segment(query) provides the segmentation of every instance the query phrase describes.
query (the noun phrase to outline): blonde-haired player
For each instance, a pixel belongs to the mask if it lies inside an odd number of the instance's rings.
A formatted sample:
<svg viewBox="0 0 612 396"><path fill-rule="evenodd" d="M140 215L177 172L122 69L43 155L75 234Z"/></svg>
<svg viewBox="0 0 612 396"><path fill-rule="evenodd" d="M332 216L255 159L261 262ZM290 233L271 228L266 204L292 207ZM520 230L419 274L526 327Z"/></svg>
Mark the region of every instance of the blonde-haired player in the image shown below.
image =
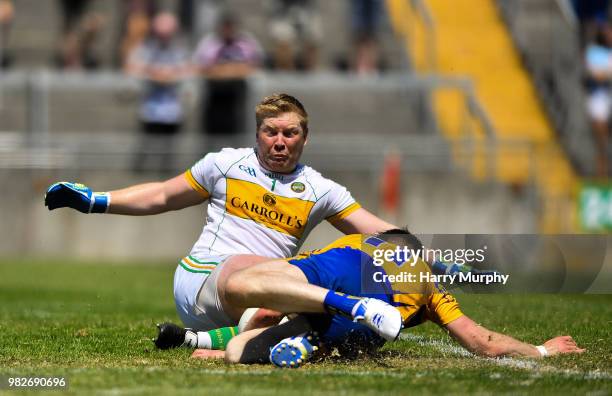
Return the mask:
<svg viewBox="0 0 612 396"><path fill-rule="evenodd" d="M70 207L85 213L108 213L126 215L152 215L181 209L208 201L207 216L202 233L187 256L180 260L174 279L174 296L179 316L186 326L204 331L216 328L236 325L245 309L232 306L225 297L227 274L274 257L287 257L295 255L310 231L325 219L343 233L373 233L395 227L362 208L344 187L325 177L310 167L299 163L303 149L308 140L308 115L303 106L297 99L287 94L276 94L264 98L256 107L256 143L254 148L228 148L215 153L209 153L183 174L165 181L137 185L105 193L96 193L82 184L60 182L49 187L44 201L50 210L63 207Z"/></svg>

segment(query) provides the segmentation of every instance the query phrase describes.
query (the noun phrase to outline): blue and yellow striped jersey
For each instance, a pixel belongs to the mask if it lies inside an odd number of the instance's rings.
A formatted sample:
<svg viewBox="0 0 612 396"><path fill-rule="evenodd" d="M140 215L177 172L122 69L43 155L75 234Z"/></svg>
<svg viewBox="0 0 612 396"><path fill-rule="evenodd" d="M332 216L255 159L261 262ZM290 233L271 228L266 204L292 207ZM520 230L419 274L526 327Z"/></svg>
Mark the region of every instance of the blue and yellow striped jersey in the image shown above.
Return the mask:
<svg viewBox="0 0 612 396"><path fill-rule="evenodd" d="M380 259L381 251L395 251L398 246L374 237L356 234L342 237L324 248L303 253L288 260L292 263L308 260L317 263L313 268L322 274L307 276L325 279L321 284L337 290L354 294L360 296L376 296L384 293L383 299L397 307L403 318L405 327L412 327L429 320L441 325L446 325L463 315L456 300L441 286L433 282L419 280L422 274L431 274L429 266L421 259L404 261ZM329 278L335 278L333 283L337 288L330 285ZM409 274L413 274L409 282Z"/></svg>

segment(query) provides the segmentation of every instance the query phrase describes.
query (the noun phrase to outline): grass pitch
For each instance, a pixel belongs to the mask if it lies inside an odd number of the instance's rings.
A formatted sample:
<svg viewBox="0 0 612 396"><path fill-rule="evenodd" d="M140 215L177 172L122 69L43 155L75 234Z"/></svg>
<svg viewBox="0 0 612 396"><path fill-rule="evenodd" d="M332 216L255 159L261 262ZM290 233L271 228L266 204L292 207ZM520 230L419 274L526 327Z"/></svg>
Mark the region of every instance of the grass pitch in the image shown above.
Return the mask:
<svg viewBox="0 0 612 396"><path fill-rule="evenodd" d="M0 375L21 376L62 376L68 379L70 394L204 394L211 395L242 394L270 395L333 394L337 395L426 394L502 393L575 394L612 395L612 295L457 295L465 313L489 328L509 334L527 342L539 344L555 335L570 334L587 350L586 354L549 358L544 361L525 359L482 359L467 354L434 325L429 324L407 331L404 340L386 346L376 357L349 362L333 358L295 370L282 370L267 366L226 366L221 362L190 359L188 350L156 351L150 340L155 334L155 323L167 320L177 322L172 295L173 266L163 265L45 262L7 260L0 262Z"/></svg>

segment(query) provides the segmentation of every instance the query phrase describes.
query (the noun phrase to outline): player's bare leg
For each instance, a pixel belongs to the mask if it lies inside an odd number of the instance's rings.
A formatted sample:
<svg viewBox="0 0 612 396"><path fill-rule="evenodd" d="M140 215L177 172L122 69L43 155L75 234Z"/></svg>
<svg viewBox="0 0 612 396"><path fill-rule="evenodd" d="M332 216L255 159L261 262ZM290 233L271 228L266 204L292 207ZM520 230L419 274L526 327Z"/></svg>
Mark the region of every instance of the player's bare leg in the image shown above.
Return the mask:
<svg viewBox="0 0 612 396"><path fill-rule="evenodd" d="M185 328L172 323L157 324L158 330L158 336L153 340L158 349L164 349L175 348L181 346L192 348L201 348L224 349L227 342L238 333L237 327L228 327L206 331L198 331L194 329ZM225 283L228 276L235 272L269 260L268 258L254 255L237 255L229 258L224 264L219 275L218 285ZM250 327L254 328L271 326L278 323L282 317L280 313L269 310L260 312L251 320ZM238 320L244 311L244 308L232 306L222 301L223 305L230 317Z"/></svg>
<svg viewBox="0 0 612 396"><path fill-rule="evenodd" d="M307 279L301 270L283 260L277 260L264 263L234 272L226 278L224 282L219 281L218 288L224 308L232 308L237 311L242 311L246 308L253 307L264 307L282 312L305 312L322 313L326 312L324 302L328 290L308 283Z"/></svg>
<svg viewBox="0 0 612 396"><path fill-rule="evenodd" d="M236 256L227 261L221 271L217 286L217 292L225 312L238 321L246 309L262 307L285 313L338 313L348 316L370 328L387 340L396 340L402 327L402 319L400 313L392 306L382 301L374 299L364 299L339 293L311 284L300 269L283 260L268 261L261 264L262 257L256 256ZM170 333L179 335L179 345L203 348L224 349L226 341L237 335L234 327L204 332L196 332L181 328ZM163 333L161 330L155 343L159 346L159 341ZM226 336L218 338L218 332L226 332ZM168 347L175 347L176 342L172 342ZM280 317L270 318L272 323Z"/></svg>
<svg viewBox="0 0 612 396"><path fill-rule="evenodd" d="M224 291L227 280L233 273L252 267L256 265L270 260L270 258L254 255L235 255L225 261L218 280L217 287L220 300L225 312L228 316L236 321L239 320L244 312L245 307L234 305L226 301Z"/></svg>
<svg viewBox="0 0 612 396"><path fill-rule="evenodd" d="M398 336L402 326L402 319L400 313L392 306L380 300L354 297L326 289L309 283L303 272L297 267L283 260L275 260L240 270L233 273L225 279L224 283L218 283L218 291L222 302L233 309L243 312L246 308L263 307L286 313L337 313L350 317L355 321L362 323L376 332L387 340L393 340Z"/></svg>

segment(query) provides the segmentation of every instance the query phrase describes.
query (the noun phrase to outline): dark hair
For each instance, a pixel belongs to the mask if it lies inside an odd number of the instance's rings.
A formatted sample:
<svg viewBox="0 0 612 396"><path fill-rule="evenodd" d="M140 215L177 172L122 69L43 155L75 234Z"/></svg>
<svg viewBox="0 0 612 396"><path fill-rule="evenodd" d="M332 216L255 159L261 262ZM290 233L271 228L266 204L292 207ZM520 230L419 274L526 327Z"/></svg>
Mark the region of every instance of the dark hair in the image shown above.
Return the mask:
<svg viewBox="0 0 612 396"><path fill-rule="evenodd" d="M374 235L378 238L390 243L401 246L405 246L410 249L417 250L422 248L422 244L420 240L406 228L391 229Z"/></svg>

